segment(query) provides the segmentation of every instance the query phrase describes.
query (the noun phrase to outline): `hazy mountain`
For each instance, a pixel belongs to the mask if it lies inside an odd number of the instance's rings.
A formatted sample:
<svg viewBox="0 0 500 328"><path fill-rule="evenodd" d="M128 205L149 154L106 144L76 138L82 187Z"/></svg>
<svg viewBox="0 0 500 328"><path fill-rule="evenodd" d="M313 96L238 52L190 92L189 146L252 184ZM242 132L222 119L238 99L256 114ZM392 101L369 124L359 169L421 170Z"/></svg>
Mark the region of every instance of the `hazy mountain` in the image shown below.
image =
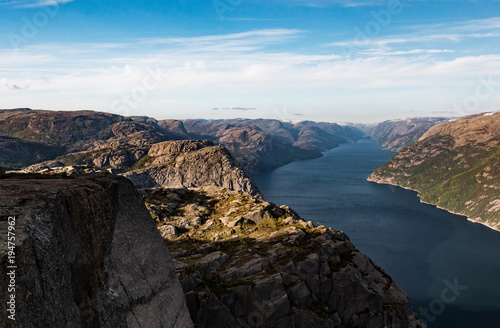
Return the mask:
<svg viewBox="0 0 500 328"><path fill-rule="evenodd" d="M440 123L448 121L448 118L438 118L428 117L426 118L409 118L386 121L375 125L370 129L366 130L367 134L384 148L392 151L397 152L417 141L419 138L433 126Z"/></svg>

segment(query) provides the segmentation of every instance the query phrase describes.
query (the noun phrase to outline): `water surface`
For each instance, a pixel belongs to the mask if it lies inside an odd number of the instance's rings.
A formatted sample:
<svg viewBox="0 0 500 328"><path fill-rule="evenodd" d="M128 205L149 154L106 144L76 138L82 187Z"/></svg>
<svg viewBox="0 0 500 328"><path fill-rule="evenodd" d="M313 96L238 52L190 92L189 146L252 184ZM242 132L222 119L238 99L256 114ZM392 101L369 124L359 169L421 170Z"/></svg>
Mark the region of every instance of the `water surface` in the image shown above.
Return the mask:
<svg viewBox="0 0 500 328"><path fill-rule="evenodd" d="M383 150L373 141L364 139L352 144L344 144L324 154L323 158L290 164L254 177L266 200L289 205L303 217L347 233L355 246L387 271L407 292L417 313L420 308L428 309L427 322L430 328L467 327L500 328L500 233L481 225L467 221L465 217L451 214L434 206L421 203L415 192L387 185L381 185L365 181L371 172L391 158L395 153ZM459 287L453 295L449 284Z"/></svg>

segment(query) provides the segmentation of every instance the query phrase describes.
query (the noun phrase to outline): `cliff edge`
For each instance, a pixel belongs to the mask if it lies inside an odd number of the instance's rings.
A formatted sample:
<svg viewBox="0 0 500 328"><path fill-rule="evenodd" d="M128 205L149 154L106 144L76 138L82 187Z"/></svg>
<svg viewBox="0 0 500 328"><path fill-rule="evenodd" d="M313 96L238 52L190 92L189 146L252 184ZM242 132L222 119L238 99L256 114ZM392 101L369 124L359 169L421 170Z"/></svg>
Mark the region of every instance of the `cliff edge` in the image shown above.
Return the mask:
<svg viewBox="0 0 500 328"><path fill-rule="evenodd" d="M0 248L1 303L5 304L15 295L15 313L15 322L4 315L0 316L0 327L192 327L182 290L176 275L169 253L145 207L132 184L125 179L109 175L95 175L87 178L62 179L46 177L42 180L34 179L0 179L0 233L2 237ZM6 238L8 230L15 235L15 248L9 247ZM6 275L14 270L15 291L7 288L13 277Z"/></svg>

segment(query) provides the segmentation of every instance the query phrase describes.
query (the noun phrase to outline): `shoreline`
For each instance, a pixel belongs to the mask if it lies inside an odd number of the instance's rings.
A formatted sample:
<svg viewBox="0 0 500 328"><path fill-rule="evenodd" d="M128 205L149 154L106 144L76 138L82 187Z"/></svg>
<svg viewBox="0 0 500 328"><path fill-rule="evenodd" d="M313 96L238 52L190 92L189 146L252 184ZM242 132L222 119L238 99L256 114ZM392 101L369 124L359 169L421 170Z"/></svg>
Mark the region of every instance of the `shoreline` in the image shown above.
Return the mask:
<svg viewBox="0 0 500 328"><path fill-rule="evenodd" d="M396 184L385 182L380 182L375 180L368 177L366 180L370 182L376 183L382 185L388 185L411 191L416 192L418 198L421 203L434 206L439 209L443 210L451 214L464 217L470 222L483 225L484 226L488 228L497 232L500 232L500 228L498 229L495 228L485 223L473 220L468 216L464 214L460 213L453 212L453 211L442 207L436 204L424 201L421 196L419 191L408 187L404 187Z"/></svg>

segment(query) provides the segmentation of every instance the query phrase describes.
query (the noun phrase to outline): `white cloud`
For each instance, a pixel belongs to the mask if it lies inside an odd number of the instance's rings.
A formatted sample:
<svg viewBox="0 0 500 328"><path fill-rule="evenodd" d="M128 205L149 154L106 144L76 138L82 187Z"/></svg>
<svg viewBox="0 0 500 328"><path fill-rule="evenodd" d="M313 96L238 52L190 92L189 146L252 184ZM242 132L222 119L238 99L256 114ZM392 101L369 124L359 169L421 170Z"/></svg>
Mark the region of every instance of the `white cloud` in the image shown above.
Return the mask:
<svg viewBox="0 0 500 328"><path fill-rule="evenodd" d="M277 101L303 108L291 108L297 110L317 106L345 106L350 109L368 106L370 97L374 106L384 104L384 97L392 90L392 107L398 105L410 107L419 105L428 109L444 99L463 99L461 92L469 88L473 91L479 77L492 74L500 78L500 55L465 56L450 49L368 49L360 56L353 58L332 54L312 54L271 50L276 42L292 42L305 33L297 30L263 30L232 34L189 38L136 40L129 43L45 44L31 45L17 51L0 51L0 96L5 107L27 107L63 109L86 108L110 110L114 101L140 87L151 69L157 70L162 82L133 109L131 114L138 114L161 108L174 109L187 116L198 109L223 108L243 107L258 108ZM11 86L30 86L22 90ZM251 115L263 115L256 109ZM446 57L435 57L444 52Z"/></svg>
<svg viewBox="0 0 500 328"><path fill-rule="evenodd" d="M387 5L387 0L286 0L286 5L298 6L311 7L324 8L336 6L347 7L377 6L383 6Z"/></svg>
<svg viewBox="0 0 500 328"><path fill-rule="evenodd" d="M49 6L57 6L61 4L68 3L73 1L75 0L13 0L11 1L7 1L0 3L0 5L9 6L16 8L31 8Z"/></svg>

